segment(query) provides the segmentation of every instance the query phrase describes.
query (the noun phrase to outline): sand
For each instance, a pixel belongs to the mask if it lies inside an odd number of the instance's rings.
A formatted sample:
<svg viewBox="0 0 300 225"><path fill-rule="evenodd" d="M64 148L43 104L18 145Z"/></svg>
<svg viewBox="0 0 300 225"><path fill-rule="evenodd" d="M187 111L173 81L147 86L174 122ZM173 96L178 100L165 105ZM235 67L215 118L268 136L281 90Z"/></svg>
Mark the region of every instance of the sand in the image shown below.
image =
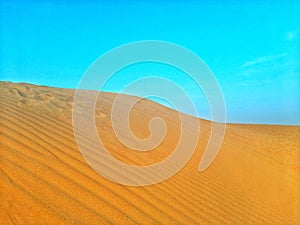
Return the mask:
<svg viewBox="0 0 300 225"><path fill-rule="evenodd" d="M87 163L80 153L75 141L72 124L72 106L74 90L53 88L20 83L1 82L0 101L0 189L1 193L0 206L0 218L1 224L117 224L265 224L300 224L300 126L228 124L223 144L219 154L210 167L203 172L199 172L198 167L209 137L211 122L200 119L201 130L197 148L192 158L182 170L166 181L154 185L139 187L126 186L114 183L97 174ZM133 109L130 118L133 131L141 138L149 136L148 123L152 116L161 116L169 127L166 138L155 150L141 153L128 149L118 141L114 135L109 117L112 103L116 95L111 93L102 93L103 99L96 108L96 120L99 134L104 138L103 142L113 156L129 164L138 165L150 165L166 158L172 151L178 140L180 129L178 114L172 110L148 100L139 101ZM191 124L198 118L189 117Z"/></svg>

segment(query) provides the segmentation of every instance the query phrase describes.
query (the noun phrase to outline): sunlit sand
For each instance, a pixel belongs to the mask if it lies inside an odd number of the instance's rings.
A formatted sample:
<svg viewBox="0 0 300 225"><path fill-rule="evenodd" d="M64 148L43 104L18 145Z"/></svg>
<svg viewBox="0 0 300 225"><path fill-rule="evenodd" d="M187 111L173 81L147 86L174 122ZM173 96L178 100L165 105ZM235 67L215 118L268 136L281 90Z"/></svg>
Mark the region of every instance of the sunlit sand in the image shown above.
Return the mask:
<svg viewBox="0 0 300 225"><path fill-rule="evenodd" d="M211 122L200 119L201 130L197 147L192 159L182 170L166 181L153 185L141 187L123 186L112 182L97 174L85 161L79 151L74 137L72 123L72 106L74 90L1 82L0 97L0 182L1 186L0 213L1 224L88 224L229 224L280 224L284 225L300 224L300 126L250 125L228 124L223 144L216 159L207 170L199 173L198 166L209 138ZM144 138L149 135L148 122L154 116L159 116L165 120L168 130L166 138L157 149L147 152L138 152L128 149L117 140L113 132L110 117L111 106L116 94L103 93L103 98L96 108L96 122L99 134L103 142L113 156L129 164L138 165L149 165L164 159L173 151L180 135L180 122L177 112L149 100L140 100L133 109L130 118L131 127L136 136ZM193 124L196 118L185 116Z"/></svg>

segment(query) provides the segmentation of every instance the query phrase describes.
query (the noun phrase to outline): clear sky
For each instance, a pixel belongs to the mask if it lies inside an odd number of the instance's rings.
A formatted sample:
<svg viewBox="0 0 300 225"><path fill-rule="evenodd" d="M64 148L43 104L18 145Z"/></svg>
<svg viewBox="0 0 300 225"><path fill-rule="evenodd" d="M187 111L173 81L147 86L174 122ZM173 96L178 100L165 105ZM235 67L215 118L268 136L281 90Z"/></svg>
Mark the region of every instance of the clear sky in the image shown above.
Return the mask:
<svg viewBox="0 0 300 225"><path fill-rule="evenodd" d="M203 59L216 76L224 94L229 122L260 123L291 124L300 124L300 1L197 1L181 0L170 1L39 1L0 1L0 79L18 82L26 82L61 87L76 88L83 74L91 63L110 49L129 42L145 40L162 40L176 43L189 49ZM181 72L173 68L153 63L147 63L126 68L118 73L107 85L106 91L120 91L124 85L135 78L150 75L161 75L170 78L185 88L194 99L201 117L209 118L209 109L201 91L194 88L188 78L182 78Z"/></svg>

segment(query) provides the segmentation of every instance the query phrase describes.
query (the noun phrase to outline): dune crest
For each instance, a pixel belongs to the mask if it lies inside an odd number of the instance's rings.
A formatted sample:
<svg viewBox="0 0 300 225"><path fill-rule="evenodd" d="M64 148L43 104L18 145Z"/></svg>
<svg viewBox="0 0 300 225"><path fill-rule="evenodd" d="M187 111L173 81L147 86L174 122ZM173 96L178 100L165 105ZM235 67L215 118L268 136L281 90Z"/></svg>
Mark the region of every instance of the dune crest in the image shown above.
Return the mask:
<svg viewBox="0 0 300 225"><path fill-rule="evenodd" d="M289 225L300 224L300 126L250 125L228 124L224 141L219 154L211 166L203 172L199 172L198 166L209 138L211 122L200 119L200 133L196 151L186 166L171 178L158 184L141 187L123 186L112 182L97 174L87 163L79 152L74 136L72 124L72 109L74 90L54 88L21 83L0 82L0 188L1 192L0 207L0 224L175 224L280 224ZM140 138L145 138L149 136L148 122L152 117L159 116L164 120L168 129L166 137L160 145L152 151L137 152L128 148L118 141L113 131L110 119L111 105L117 95L112 93L100 93L104 96L95 109L95 115L98 132L104 144L113 156L126 163L133 165L150 165L166 158L176 146L180 132L180 124L177 112L146 99L141 100L134 106L130 115L131 129ZM198 119L183 115L192 125ZM85 106L88 102L82 101L81 113L85 114ZM125 96L130 100L134 96Z"/></svg>

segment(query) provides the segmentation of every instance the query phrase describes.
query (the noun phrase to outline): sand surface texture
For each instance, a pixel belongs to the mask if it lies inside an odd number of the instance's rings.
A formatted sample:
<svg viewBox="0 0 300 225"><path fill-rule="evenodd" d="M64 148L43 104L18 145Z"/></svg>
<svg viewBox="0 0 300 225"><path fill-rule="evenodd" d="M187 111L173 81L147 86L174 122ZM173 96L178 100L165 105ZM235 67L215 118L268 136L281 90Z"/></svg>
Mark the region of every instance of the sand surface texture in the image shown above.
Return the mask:
<svg viewBox="0 0 300 225"><path fill-rule="evenodd" d="M82 156L76 144L72 124L72 106L74 90L52 88L27 84L19 84L0 82L0 218L1 224L41 224L45 225L72 224L186 224L218 224L222 225L241 224L277 224L284 225L300 224L300 126L246 125L228 124L221 151L211 166L203 172L199 172L198 167L209 138L211 123L200 119L201 130L195 152L186 166L170 179L154 185L139 187L125 186L111 182L98 174L89 166ZM141 100L134 107L130 115L131 128L137 137L144 138L149 136L148 123L153 116L159 116L164 119L168 129L166 136L162 143L152 151L144 152L133 151L120 143L113 132L110 116L111 107L116 95L111 93L104 93L96 108L95 115L98 132L104 144L113 156L131 165L150 165L166 158L174 149L180 136L180 123L178 115L175 111L148 100ZM186 116L192 127L198 119ZM82 113L84 113L84 105L89 103L82 100ZM135 98L130 95L125 98Z"/></svg>

